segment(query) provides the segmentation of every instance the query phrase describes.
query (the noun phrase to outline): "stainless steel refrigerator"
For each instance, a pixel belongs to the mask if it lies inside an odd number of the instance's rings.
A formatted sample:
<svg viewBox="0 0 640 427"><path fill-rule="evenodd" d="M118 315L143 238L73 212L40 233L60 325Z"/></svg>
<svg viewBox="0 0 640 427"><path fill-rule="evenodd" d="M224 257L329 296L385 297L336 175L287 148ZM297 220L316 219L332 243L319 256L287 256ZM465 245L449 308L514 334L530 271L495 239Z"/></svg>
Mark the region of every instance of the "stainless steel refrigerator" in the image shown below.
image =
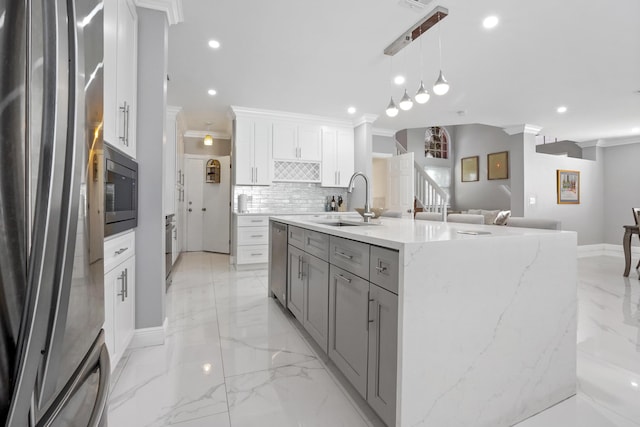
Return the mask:
<svg viewBox="0 0 640 427"><path fill-rule="evenodd" d="M36 426L105 426L110 367L102 329L104 321L103 218L103 180L98 163L102 156L103 84L103 3L93 0L0 0L0 190L0 425L15 427Z"/></svg>

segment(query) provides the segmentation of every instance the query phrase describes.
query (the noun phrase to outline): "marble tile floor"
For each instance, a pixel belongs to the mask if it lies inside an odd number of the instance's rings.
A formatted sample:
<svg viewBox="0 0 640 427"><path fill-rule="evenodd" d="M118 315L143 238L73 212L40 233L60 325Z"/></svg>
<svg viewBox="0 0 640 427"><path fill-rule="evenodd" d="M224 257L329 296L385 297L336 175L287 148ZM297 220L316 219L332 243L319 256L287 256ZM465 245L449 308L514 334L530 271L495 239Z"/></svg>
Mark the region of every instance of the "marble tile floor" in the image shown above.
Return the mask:
<svg viewBox="0 0 640 427"><path fill-rule="evenodd" d="M267 270L236 271L229 265L227 256L207 253L189 253L183 255L175 269L173 283L167 294L166 307L169 322L165 345L129 350L114 371L110 397L109 422L110 427L175 426L181 427L310 426L380 426L381 422L362 401L309 340L306 334L274 300L267 297ZM579 259L578 364L578 391L577 395L521 423L516 427L640 427L640 281L635 271L630 278L622 278L623 259L614 257L600 256Z"/></svg>

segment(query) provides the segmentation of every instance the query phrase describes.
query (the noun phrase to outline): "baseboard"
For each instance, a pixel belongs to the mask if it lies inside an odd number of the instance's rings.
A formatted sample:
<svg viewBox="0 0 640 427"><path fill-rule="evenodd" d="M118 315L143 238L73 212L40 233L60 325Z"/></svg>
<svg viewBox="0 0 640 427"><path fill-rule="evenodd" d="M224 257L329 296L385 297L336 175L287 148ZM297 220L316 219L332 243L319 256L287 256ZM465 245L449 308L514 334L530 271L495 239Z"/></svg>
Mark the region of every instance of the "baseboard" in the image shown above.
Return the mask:
<svg viewBox="0 0 640 427"><path fill-rule="evenodd" d="M162 326L158 327L144 328L135 330L129 348L139 348L164 344L168 322L168 318L165 318Z"/></svg>
<svg viewBox="0 0 640 427"><path fill-rule="evenodd" d="M582 245L578 246L577 255L578 253L578 258L582 258L596 256L600 256L604 255L609 256L624 257L624 250L622 245L618 245L602 243L603 244ZM632 256L640 256L640 247L636 246L631 246L631 252Z"/></svg>

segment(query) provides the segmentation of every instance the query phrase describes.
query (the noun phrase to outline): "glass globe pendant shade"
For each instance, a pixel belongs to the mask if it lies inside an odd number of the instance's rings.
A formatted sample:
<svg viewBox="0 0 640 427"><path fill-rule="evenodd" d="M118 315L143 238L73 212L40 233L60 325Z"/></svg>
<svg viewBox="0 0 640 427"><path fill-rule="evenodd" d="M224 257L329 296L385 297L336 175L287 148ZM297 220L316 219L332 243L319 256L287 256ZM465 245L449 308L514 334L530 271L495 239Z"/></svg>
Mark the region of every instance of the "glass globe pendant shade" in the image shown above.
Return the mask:
<svg viewBox="0 0 640 427"><path fill-rule="evenodd" d="M386 110L386 114L390 117L394 117L397 116L399 111L392 97L391 98L390 102Z"/></svg>
<svg viewBox="0 0 640 427"><path fill-rule="evenodd" d="M406 88L404 94L399 103L399 106L402 110L407 111L411 109L413 105L413 101L412 100L408 95Z"/></svg>
<svg viewBox="0 0 640 427"><path fill-rule="evenodd" d="M213 138L210 134L206 134L208 135L205 135L203 142L205 146L212 146L213 144Z"/></svg>
<svg viewBox="0 0 640 427"><path fill-rule="evenodd" d="M415 96L414 97L416 102L420 104L424 104L429 101L430 97L430 95L425 88L423 83L421 80L420 86Z"/></svg>
<svg viewBox="0 0 640 427"><path fill-rule="evenodd" d="M438 95L442 95L446 94L449 90L449 85L445 78L444 77L442 72L441 70L438 78L433 87L433 89L434 93Z"/></svg>

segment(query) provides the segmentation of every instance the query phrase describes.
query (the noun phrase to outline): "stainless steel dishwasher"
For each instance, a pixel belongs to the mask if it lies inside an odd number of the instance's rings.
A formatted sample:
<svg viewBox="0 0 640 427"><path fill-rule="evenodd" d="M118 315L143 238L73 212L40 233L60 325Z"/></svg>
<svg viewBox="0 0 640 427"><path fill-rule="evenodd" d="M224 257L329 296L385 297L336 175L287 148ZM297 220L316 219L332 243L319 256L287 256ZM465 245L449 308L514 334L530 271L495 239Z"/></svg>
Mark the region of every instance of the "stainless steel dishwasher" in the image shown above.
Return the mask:
<svg viewBox="0 0 640 427"><path fill-rule="evenodd" d="M280 303L286 308L287 295L287 240L288 228L286 224L270 221L270 228L269 261L269 291L271 295L275 296Z"/></svg>

